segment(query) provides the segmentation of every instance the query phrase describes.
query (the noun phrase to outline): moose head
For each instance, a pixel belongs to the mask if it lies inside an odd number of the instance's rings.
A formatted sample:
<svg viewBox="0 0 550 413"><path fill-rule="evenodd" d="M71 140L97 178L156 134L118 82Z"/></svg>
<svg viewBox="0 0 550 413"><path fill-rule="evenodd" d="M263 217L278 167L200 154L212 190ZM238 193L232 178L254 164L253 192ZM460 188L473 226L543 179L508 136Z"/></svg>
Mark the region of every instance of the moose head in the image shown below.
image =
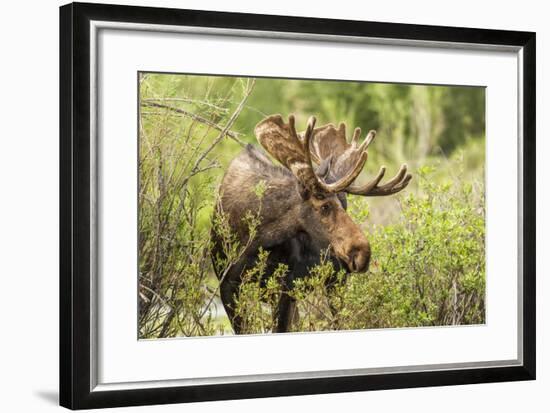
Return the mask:
<svg viewBox="0 0 550 413"><path fill-rule="evenodd" d="M256 137L265 150L294 175L302 202L300 218L304 230L311 238L331 247L333 255L343 261L350 272L362 272L368 269L371 254L369 243L363 232L352 220L346 212L346 193L364 196L380 196L393 194L402 190L407 186L412 177L407 171L407 165L402 165L396 176L383 185L379 185L385 173L385 167L381 167L376 177L370 181L360 185L355 183L364 166L368 156L367 149L377 135L374 130L369 131L364 141L360 144L361 128L355 128L351 142L347 141L345 126L342 122L337 129L332 123L315 129L316 117L310 117L306 129L302 134L296 132L294 115L290 115L287 124L280 115L272 115L260 122L255 129Z"/></svg>

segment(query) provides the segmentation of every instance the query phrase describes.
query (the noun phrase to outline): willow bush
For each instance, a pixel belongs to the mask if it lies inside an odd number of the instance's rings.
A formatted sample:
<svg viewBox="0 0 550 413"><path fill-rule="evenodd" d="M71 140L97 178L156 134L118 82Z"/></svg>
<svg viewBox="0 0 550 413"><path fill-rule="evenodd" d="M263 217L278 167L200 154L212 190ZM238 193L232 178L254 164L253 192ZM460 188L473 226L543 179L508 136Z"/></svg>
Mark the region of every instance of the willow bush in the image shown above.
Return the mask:
<svg viewBox="0 0 550 413"><path fill-rule="evenodd" d="M192 99L167 97L167 90L178 91L178 76L171 76L171 81L159 83L158 78L148 79L146 74L140 79L141 105L140 115L138 224L139 234L139 338L209 335L223 333L228 322L218 322L224 315L222 309L213 305L219 298L218 285L212 273L210 251L210 218L215 200L219 177L222 173L220 160L215 151L229 139L238 140L238 134L231 129L254 85L253 80L233 82L231 89L241 100L235 104L227 99L227 91L218 95L205 86L206 94ZM233 251L237 256L230 256L227 265L241 253L242 247L235 245Z"/></svg>

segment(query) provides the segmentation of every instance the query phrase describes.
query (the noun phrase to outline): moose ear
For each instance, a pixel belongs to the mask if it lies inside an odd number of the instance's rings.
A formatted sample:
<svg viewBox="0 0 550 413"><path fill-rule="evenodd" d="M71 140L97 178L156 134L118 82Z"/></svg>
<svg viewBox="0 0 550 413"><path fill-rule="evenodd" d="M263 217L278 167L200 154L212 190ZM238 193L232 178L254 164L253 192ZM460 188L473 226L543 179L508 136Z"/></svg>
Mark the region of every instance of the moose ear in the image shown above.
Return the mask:
<svg viewBox="0 0 550 413"><path fill-rule="evenodd" d="M328 176L332 167L333 156L329 155L327 158L323 159L316 171L317 176L325 180Z"/></svg>

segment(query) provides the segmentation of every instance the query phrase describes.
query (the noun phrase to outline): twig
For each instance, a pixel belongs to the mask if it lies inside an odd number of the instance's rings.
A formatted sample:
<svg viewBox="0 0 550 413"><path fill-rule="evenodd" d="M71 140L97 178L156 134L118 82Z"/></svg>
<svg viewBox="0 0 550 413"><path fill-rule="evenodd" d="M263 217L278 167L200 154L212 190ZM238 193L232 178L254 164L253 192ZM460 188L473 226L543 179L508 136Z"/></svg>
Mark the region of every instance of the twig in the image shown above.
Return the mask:
<svg viewBox="0 0 550 413"><path fill-rule="evenodd" d="M154 102L146 101L142 101L143 106L153 107L166 109L185 116L189 117L194 120L198 122L202 123L210 127L219 131L223 132L222 137L226 135L233 139L242 146L246 146L245 142L238 138L239 133L230 130L226 127L223 128L217 124L201 116L180 108L177 108L172 106Z"/></svg>
<svg viewBox="0 0 550 413"><path fill-rule="evenodd" d="M221 131L219 135L206 150L201 155L197 160L194 165L193 170L195 170L202 161L214 148L228 133L229 130L232 126L236 120L243 108L254 87L255 83L255 79L253 79L249 84L244 96L239 104L233 113L225 126Z"/></svg>
<svg viewBox="0 0 550 413"><path fill-rule="evenodd" d="M171 305L164 300L159 294L150 288L144 285L145 284L140 284L140 288L142 288L148 291L152 294L158 299L166 306L171 309Z"/></svg>
<svg viewBox="0 0 550 413"><path fill-rule="evenodd" d="M206 101L197 100L188 98L147 98L142 100L144 102L180 102L193 104L197 104L207 106L222 112L228 112L228 109L213 104Z"/></svg>

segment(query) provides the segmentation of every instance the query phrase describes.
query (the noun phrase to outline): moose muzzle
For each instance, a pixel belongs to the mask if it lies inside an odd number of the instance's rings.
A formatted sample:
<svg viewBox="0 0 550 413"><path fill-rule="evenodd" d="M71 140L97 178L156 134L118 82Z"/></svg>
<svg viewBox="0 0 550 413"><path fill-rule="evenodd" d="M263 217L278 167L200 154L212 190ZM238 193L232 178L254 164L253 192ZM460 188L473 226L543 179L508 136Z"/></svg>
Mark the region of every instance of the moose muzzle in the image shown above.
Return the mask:
<svg viewBox="0 0 550 413"><path fill-rule="evenodd" d="M367 271L370 263L371 251L369 243L365 239L365 241L353 246L346 255L347 255L346 263L350 271L358 273Z"/></svg>
<svg viewBox="0 0 550 413"><path fill-rule="evenodd" d="M334 232L331 244L335 255L346 264L350 272L358 273L367 271L369 266L371 255L371 248L367 239L363 233L353 222L347 215L342 214L341 219L342 223L347 223L347 225L342 225Z"/></svg>

